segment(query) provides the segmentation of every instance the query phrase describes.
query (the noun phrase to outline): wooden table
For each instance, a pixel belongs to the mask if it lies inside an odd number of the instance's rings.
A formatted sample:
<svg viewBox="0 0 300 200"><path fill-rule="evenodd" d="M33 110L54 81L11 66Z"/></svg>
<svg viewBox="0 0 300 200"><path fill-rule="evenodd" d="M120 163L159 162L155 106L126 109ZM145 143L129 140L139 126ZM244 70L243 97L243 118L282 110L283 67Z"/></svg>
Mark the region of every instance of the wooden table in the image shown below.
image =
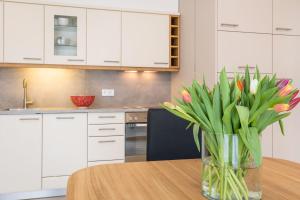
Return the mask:
<svg viewBox="0 0 300 200"><path fill-rule="evenodd" d="M193 199L198 200L205 199L201 194L201 185L200 181L201 167L201 160L180 160L178 161L168 161L148 162L104 165L87 168L77 172L70 177L68 185L67 200L150 200L180 200ZM300 165L287 161L271 159L264 159L263 170L263 199L272 200L300 200Z"/></svg>

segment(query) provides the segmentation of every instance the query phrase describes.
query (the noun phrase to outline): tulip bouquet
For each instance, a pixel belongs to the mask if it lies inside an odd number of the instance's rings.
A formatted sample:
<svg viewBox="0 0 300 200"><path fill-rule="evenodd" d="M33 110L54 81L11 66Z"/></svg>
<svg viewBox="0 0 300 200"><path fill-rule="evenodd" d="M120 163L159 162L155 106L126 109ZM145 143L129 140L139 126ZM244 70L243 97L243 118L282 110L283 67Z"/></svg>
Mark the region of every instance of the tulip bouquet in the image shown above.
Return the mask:
<svg viewBox="0 0 300 200"><path fill-rule="evenodd" d="M251 194L252 190L258 190L252 188L247 181L250 168L259 168L262 163L262 158L260 138L266 128L273 123L278 122L280 126L282 134L284 134L284 126L282 120L290 115L290 111L299 103L300 99L298 96L299 90L293 87L291 80L281 80L277 81L276 75L271 77L267 76L262 77L257 68L253 78L250 77L249 69L247 68L244 75L236 74L233 80L229 82L225 69L222 70L219 81L211 91L205 83L201 84L195 80L190 87L185 87L182 93L182 99L176 99L177 104L165 102L162 106L170 112L190 122L189 127L193 127L194 140L199 151L202 148L198 139L199 129L202 128L205 148L208 153L207 161L203 160L206 164L202 170L202 190L204 195L213 199L261 199L261 190L258 196Z"/></svg>

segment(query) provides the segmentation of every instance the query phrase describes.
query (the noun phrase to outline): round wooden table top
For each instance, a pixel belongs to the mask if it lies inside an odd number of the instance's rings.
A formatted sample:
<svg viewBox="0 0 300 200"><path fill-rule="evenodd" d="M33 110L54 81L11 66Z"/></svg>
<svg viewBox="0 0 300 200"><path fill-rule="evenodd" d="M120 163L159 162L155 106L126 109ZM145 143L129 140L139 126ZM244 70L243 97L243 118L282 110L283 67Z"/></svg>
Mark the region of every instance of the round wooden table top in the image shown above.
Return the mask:
<svg viewBox="0 0 300 200"><path fill-rule="evenodd" d="M145 162L105 165L101 165L83 169L73 174L70 178L68 183L67 196L67 200L159 200L183 200L187 199L200 200L205 199L201 194L201 160L178 160L176 161L167 161ZM282 160L265 158L263 162L262 174L263 196L263 200L300 200L300 164Z"/></svg>

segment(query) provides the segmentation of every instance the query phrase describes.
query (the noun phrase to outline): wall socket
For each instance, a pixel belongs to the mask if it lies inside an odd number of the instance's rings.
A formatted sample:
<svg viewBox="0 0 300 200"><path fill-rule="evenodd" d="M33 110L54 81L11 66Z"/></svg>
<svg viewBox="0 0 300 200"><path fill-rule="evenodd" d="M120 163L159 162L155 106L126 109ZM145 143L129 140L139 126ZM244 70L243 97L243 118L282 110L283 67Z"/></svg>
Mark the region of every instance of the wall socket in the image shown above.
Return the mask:
<svg viewBox="0 0 300 200"><path fill-rule="evenodd" d="M114 89L102 89L102 96L105 97L111 97L115 96L115 93Z"/></svg>

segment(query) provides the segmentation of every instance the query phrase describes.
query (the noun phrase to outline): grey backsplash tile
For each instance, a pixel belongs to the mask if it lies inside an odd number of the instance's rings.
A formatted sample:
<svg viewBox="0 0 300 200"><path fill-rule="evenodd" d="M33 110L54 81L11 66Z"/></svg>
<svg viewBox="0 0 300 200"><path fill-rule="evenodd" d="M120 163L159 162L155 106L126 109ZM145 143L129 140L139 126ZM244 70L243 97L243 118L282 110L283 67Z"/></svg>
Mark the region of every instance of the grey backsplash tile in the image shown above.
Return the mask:
<svg viewBox="0 0 300 200"><path fill-rule="evenodd" d="M70 95L95 95L96 99L92 107L110 107L133 106L148 106L157 105L162 102L170 100L170 74L166 73L130 73L111 71L97 71L93 70L89 71L68 69L12 69L4 68L0 70L0 108L22 107L23 94L22 81L25 77L28 81L28 97L34 101L33 107L72 107L73 105L70 100ZM101 89L115 89L115 97L101 97Z"/></svg>

